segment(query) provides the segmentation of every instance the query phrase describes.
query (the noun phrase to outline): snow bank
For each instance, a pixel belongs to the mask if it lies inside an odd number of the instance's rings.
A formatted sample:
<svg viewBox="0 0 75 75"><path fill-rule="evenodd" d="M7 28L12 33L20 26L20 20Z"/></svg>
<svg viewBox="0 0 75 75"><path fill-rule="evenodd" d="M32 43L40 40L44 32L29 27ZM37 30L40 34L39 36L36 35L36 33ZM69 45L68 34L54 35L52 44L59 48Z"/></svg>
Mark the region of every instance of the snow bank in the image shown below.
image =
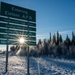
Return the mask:
<svg viewBox="0 0 75 75"><path fill-rule="evenodd" d="M30 67L29 65L30 69L30 75L75 75L75 60L67 59L52 58L48 57L42 57L38 58L30 57ZM23 56L9 56L8 72L9 75L26 75L27 73L27 58ZM4 72L5 72L5 55L1 54L0 57L0 75Z"/></svg>

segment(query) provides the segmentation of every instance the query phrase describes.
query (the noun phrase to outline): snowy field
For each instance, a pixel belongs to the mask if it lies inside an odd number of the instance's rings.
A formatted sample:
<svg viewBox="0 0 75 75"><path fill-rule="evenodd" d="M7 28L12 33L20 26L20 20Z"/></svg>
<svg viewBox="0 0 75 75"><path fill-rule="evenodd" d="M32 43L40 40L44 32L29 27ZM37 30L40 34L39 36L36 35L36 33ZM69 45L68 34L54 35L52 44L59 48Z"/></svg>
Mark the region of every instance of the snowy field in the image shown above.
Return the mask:
<svg viewBox="0 0 75 75"><path fill-rule="evenodd" d="M67 59L52 58L48 57L42 57L38 58L30 57L30 75L75 75L75 60ZM9 60L8 71L8 75L26 75L27 73L27 58L26 57L14 56L9 56ZM5 72L5 56L1 54L0 55L0 75L2 75L3 72Z"/></svg>

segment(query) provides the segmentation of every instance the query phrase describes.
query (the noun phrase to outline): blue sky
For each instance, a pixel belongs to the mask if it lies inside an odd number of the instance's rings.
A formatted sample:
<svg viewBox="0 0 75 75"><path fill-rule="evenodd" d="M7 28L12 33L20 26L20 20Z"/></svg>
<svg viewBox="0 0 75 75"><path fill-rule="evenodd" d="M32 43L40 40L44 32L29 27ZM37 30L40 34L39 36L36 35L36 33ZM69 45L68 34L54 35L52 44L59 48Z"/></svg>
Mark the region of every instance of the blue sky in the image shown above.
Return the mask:
<svg viewBox="0 0 75 75"><path fill-rule="evenodd" d="M37 39L49 38L49 33L51 32L53 34L57 32L58 30L62 35L64 39L68 33L69 37L71 37L72 30L73 31L75 31L75 0L0 0L1 1L16 5L26 8L31 9L36 11L36 22L37 28L36 26L37 30L37 33L36 31L37 35Z"/></svg>

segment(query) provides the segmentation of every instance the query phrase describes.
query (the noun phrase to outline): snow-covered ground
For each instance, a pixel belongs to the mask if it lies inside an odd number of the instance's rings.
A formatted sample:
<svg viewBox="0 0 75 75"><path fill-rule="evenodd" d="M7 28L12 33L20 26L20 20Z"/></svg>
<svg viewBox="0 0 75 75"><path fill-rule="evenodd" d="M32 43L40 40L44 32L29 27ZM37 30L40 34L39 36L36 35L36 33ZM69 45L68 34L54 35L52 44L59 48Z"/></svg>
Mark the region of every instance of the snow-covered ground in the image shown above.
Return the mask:
<svg viewBox="0 0 75 75"><path fill-rule="evenodd" d="M75 75L75 60L67 59L65 59L61 58L63 59L57 58L43 57L36 58L32 57L30 57L30 75ZM27 58L22 56L23 57L17 56L9 56L8 72L9 75L26 75L27 73ZM1 73L5 72L5 55L1 54L0 55L0 75L1 75Z"/></svg>

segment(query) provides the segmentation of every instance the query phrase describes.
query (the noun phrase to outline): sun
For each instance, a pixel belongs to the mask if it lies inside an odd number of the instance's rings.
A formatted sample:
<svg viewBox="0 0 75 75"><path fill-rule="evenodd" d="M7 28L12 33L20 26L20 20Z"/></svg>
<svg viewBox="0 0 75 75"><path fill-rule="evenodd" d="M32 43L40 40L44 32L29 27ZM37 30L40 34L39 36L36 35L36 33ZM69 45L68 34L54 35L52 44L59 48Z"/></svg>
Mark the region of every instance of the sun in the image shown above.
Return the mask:
<svg viewBox="0 0 75 75"><path fill-rule="evenodd" d="M23 37L20 37L19 39L19 43L22 44L24 44L25 40Z"/></svg>

